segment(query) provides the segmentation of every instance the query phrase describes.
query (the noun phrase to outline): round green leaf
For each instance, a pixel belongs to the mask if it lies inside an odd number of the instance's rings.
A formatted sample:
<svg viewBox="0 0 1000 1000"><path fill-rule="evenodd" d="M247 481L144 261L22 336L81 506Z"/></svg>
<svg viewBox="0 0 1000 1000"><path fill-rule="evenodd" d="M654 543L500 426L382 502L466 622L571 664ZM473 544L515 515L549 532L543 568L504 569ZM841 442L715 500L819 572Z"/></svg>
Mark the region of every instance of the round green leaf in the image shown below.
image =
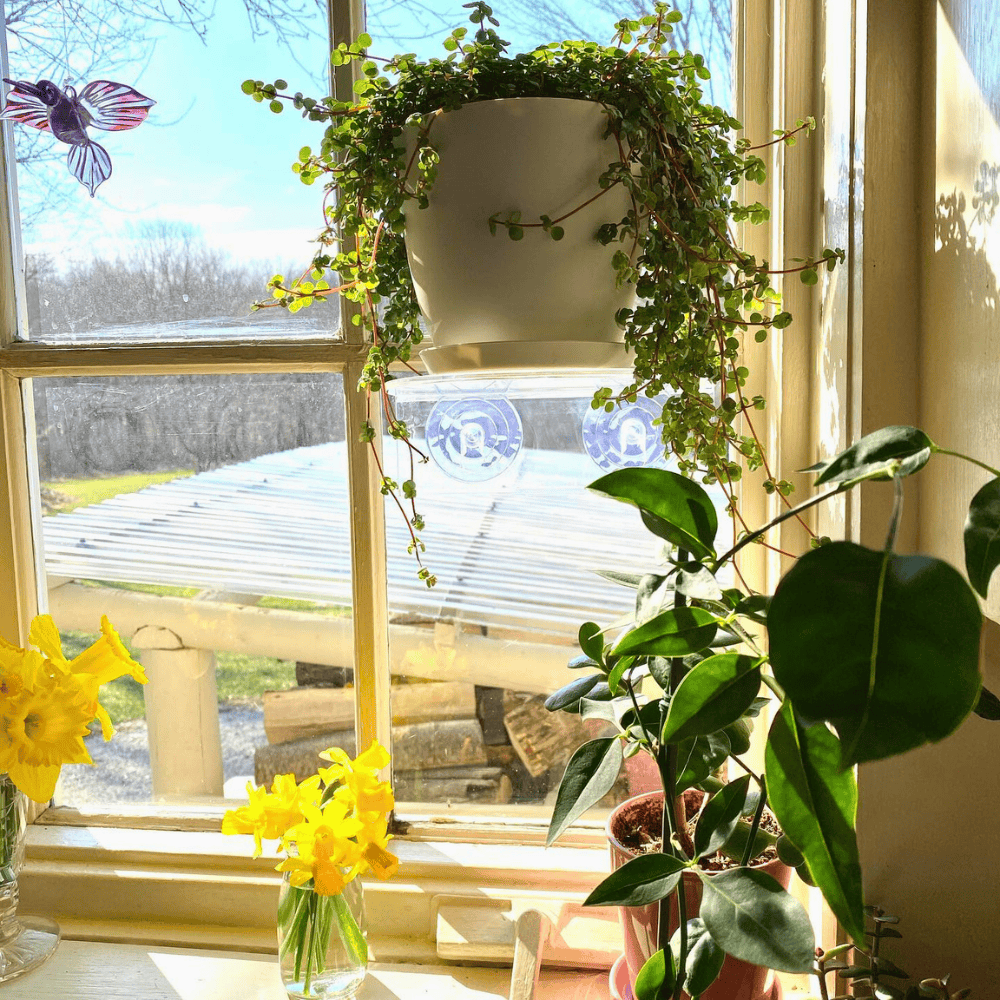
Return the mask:
<svg viewBox="0 0 1000 1000"><path fill-rule="evenodd" d="M760 689L760 659L735 653L724 653L711 656L699 663L684 677L670 701L670 705L662 736L664 742L676 742L692 736L709 734L722 729L739 719L752 704Z"/></svg>
<svg viewBox="0 0 1000 1000"><path fill-rule="evenodd" d="M769 609L770 658L776 677L804 721L828 720L835 726L843 745L842 766L886 758L930 742L939 741L954 731L976 705L980 690L979 651L981 615L975 595L958 572L938 559L872 551L848 542L834 542L803 555L780 582Z"/></svg>
<svg viewBox="0 0 1000 1000"><path fill-rule="evenodd" d="M559 787L545 845L550 846L567 827L611 790L618 776L623 760L621 741L618 737L604 737L589 741L577 749L568 763Z"/></svg>
<svg viewBox="0 0 1000 1000"><path fill-rule="evenodd" d="M897 476L910 475L920 470L929 460L934 444L922 430L909 426L889 426L867 435L835 458L821 466L822 470L816 480L815 485L848 481L865 478L890 479L890 469L898 462Z"/></svg>
<svg viewBox="0 0 1000 1000"><path fill-rule="evenodd" d="M992 574L1000 563L1000 479L993 479L981 488L972 499L964 529L964 542L966 571L970 582L978 594L985 599Z"/></svg>
<svg viewBox="0 0 1000 1000"><path fill-rule="evenodd" d="M771 876L759 869L736 868L711 876L695 868L705 887L699 915L715 942L729 954L745 961L779 971L798 973L811 972L814 963L815 939L808 915L802 906Z"/></svg>
<svg viewBox="0 0 1000 1000"><path fill-rule="evenodd" d="M643 518L647 527L660 537L699 558L708 558L714 555L714 542L718 526L717 513L709 495L693 481L669 470L650 468L627 468L614 471L590 484L589 489L638 507L643 514L652 516Z"/></svg>
<svg viewBox="0 0 1000 1000"><path fill-rule="evenodd" d="M592 891L583 905L607 905L640 906L655 902L669 895L676 887L687 864L669 854L651 853L634 858L613 872Z"/></svg>
<svg viewBox="0 0 1000 1000"><path fill-rule="evenodd" d="M645 963L637 976L633 991L635 1000L660 1000L671 995L676 981L676 974L672 954L660 950L650 957Z"/></svg>
<svg viewBox="0 0 1000 1000"><path fill-rule="evenodd" d="M665 611L624 635L612 651L617 655L634 654L672 657L685 655L705 648L713 639L717 630L717 621L714 615L700 608L682 607Z"/></svg>
<svg viewBox="0 0 1000 1000"><path fill-rule="evenodd" d="M765 762L769 803L783 831L806 860L812 881L818 886L841 924L856 942L865 943L864 905L859 854L855 831L857 791L853 770L840 768L841 752L839 741L822 723L804 727L796 719L790 702L786 700L772 724L765 753Z"/></svg>
<svg viewBox="0 0 1000 1000"><path fill-rule="evenodd" d="M690 997L698 997L708 989L718 976L725 960L725 953L714 941L700 918L694 918L687 921L687 937L688 951L685 967L684 990ZM680 955L680 928L671 937L670 945L672 953Z"/></svg>

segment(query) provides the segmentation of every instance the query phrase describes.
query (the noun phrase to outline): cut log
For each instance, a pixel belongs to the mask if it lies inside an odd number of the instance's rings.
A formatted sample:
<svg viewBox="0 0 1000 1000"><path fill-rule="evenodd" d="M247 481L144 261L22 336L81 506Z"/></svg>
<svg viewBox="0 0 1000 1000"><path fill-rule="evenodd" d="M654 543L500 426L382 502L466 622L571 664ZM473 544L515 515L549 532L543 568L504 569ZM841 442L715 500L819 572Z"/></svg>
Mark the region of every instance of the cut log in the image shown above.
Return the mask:
<svg viewBox="0 0 1000 1000"><path fill-rule="evenodd" d="M395 796L398 802L405 801L418 803L433 802L467 802L472 801L505 804L511 801L513 787L510 778L499 768L466 768L462 767L396 772L393 779Z"/></svg>
<svg viewBox="0 0 1000 1000"><path fill-rule="evenodd" d="M445 767L466 767L470 765L486 765L488 760L481 730L476 719L431 722L393 727L393 765L397 772L424 770ZM316 773L319 767L327 765L318 755L329 746L340 746L352 756L356 754L354 732L351 728L259 748L255 752L255 781L259 784L270 784L276 774L293 773L298 781Z"/></svg>
<svg viewBox="0 0 1000 1000"><path fill-rule="evenodd" d="M347 728L354 724L354 690L350 688L311 687L264 693L264 727L270 744L280 744ZM458 682L393 685L391 695L391 705L394 724L408 724L438 720L474 718L477 711L474 685Z"/></svg>
<svg viewBox="0 0 1000 1000"><path fill-rule="evenodd" d="M589 739L589 735L581 719L577 716L562 712L549 712L544 706L544 697L534 697L512 707L505 714L504 721L511 743L532 777L539 777L554 767L565 765L575 750Z"/></svg>
<svg viewBox="0 0 1000 1000"><path fill-rule="evenodd" d="M341 666L333 666L316 663L297 661L295 665L296 683L301 687L343 688L349 683L353 683L353 668Z"/></svg>

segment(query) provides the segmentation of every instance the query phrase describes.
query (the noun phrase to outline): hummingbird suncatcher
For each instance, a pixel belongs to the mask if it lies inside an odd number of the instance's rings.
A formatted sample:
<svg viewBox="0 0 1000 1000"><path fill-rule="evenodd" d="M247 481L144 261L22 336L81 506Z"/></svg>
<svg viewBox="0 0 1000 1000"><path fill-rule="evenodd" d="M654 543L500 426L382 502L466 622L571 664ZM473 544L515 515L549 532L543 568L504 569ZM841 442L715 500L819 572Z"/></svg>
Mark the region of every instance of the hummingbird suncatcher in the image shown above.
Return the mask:
<svg viewBox="0 0 1000 1000"><path fill-rule="evenodd" d="M94 195L97 187L112 175L111 158L104 148L88 137L88 126L110 131L129 130L144 122L149 110L156 102L126 85L106 80L96 80L87 84L79 93L71 85L61 89L50 80L41 80L36 83L2 78L12 87L0 117L49 132L57 139L70 145L66 163L70 173Z"/></svg>

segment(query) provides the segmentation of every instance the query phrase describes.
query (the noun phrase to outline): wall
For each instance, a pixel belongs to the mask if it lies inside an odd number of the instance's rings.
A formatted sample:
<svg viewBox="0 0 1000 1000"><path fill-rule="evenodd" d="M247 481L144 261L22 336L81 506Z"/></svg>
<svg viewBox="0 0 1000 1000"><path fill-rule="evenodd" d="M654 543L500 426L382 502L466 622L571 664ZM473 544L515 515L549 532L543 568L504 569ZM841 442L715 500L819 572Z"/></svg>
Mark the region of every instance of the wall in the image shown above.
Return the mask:
<svg viewBox="0 0 1000 1000"><path fill-rule="evenodd" d="M997 310L1000 267L1000 217L994 214L1000 150L1000 8L994 0L869 0L867 7L867 104L863 191L865 219L861 420L865 432L885 423L915 422L939 444L1000 465L1000 317ZM975 997L995 997L1000 981L995 949L1000 936L1000 754L1000 726L972 718L945 744L921 749L898 760L862 768L859 826L868 899L901 916L904 938L893 952L912 975L952 974L952 988L973 987ZM969 499L989 474L954 459L938 458L918 479L917 547L963 566L961 531ZM860 534L869 544L884 532L885 517L865 498L861 511ZM997 630L987 630L986 685L1000 690ZM986 613L1000 620L1000 587L995 583ZM902 82L904 98L891 94ZM884 198L895 204L887 214Z"/></svg>

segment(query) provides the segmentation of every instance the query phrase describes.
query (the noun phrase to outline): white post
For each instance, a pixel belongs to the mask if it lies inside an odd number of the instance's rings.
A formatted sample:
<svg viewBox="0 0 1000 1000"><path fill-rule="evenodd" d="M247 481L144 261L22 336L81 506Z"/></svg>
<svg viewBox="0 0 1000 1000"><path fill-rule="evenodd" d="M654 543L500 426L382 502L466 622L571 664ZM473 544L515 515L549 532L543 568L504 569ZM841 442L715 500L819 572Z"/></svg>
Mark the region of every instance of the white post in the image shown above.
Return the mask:
<svg viewBox="0 0 1000 1000"><path fill-rule="evenodd" d="M170 629L145 625L132 638L132 645L141 652L141 660L149 682L144 689L151 767L153 796L158 799L199 796L221 796L223 792L223 772L218 710L214 653L206 650L187 648L179 636Z"/></svg>

